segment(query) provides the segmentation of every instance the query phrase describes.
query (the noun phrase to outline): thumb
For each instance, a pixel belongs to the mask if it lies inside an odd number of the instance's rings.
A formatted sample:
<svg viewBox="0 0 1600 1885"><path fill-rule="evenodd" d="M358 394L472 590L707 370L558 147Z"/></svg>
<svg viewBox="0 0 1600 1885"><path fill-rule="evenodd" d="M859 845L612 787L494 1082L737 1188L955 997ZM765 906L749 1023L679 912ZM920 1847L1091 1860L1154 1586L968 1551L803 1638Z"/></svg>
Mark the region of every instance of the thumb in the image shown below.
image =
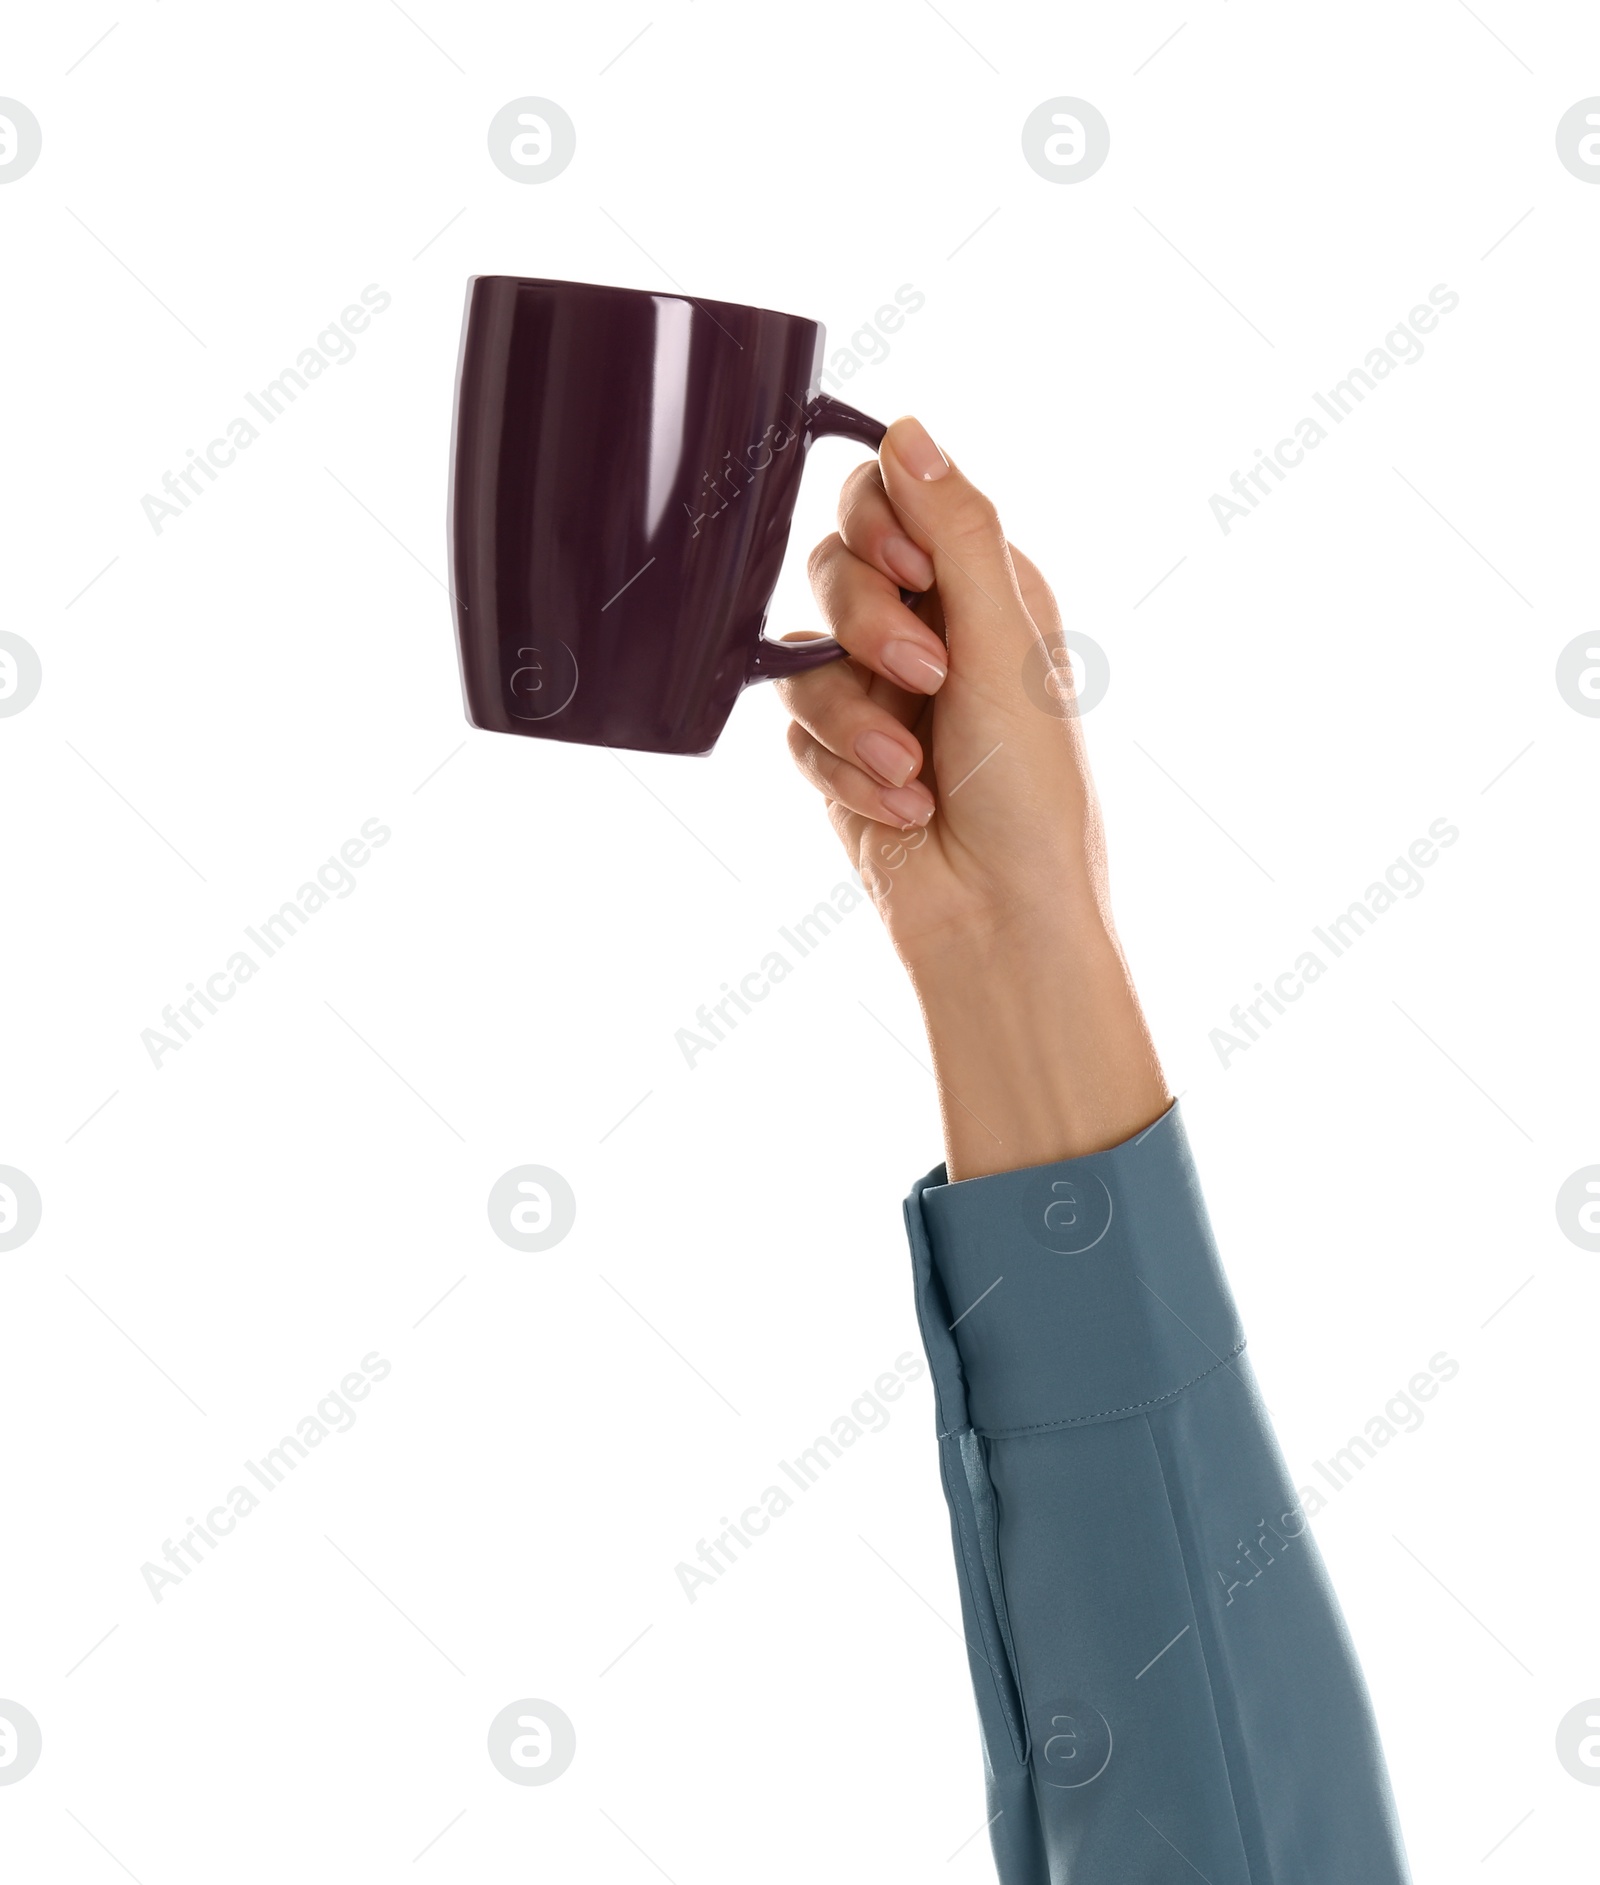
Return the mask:
<svg viewBox="0 0 1600 1885"><path fill-rule="evenodd" d="M995 505L944 455L915 417L901 417L890 426L878 451L886 494L910 536L932 558L952 659L972 673L998 660L1010 666L1038 637L1021 597L1006 540Z"/></svg>

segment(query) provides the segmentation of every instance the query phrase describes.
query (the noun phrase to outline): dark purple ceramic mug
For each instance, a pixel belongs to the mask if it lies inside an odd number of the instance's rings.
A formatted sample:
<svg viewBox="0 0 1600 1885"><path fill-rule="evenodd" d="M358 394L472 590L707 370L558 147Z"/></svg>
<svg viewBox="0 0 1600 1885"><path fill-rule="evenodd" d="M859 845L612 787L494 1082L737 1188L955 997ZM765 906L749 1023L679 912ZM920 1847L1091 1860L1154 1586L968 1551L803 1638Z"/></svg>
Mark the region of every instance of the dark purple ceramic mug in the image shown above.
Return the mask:
<svg viewBox="0 0 1600 1885"><path fill-rule="evenodd" d="M451 492L452 580L467 716L478 728L574 742L683 754L709 753L745 685L806 670L844 653L833 638L778 644L761 632L783 559L804 459L814 438L838 434L876 449L885 427L816 389L825 333L814 320L734 304L560 281L481 275L470 280L457 383Z"/></svg>

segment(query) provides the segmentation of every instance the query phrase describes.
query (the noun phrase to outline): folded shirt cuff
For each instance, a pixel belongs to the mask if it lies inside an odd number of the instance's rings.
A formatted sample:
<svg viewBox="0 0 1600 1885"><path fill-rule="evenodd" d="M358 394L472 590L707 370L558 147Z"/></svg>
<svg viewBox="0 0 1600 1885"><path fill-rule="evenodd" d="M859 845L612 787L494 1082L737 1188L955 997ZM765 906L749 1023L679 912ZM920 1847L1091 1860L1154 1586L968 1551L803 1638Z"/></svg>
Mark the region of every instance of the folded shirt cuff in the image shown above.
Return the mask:
<svg viewBox="0 0 1600 1885"><path fill-rule="evenodd" d="M970 1425L992 1438L1131 1416L1169 1400L1244 1348L1243 1332L1224 1278L1176 1101L1159 1121L1116 1147L1082 1157L950 1184L942 1165L917 1184L906 1204L924 1336L941 1383L941 1426Z"/></svg>

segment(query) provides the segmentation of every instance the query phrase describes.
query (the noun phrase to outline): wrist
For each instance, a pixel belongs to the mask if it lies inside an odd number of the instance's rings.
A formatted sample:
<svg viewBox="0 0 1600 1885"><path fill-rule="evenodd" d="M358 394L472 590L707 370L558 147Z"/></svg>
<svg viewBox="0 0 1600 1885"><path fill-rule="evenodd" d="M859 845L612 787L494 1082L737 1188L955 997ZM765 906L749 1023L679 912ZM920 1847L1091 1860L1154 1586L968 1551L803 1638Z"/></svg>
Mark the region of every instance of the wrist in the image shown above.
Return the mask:
<svg viewBox="0 0 1600 1885"><path fill-rule="evenodd" d="M1124 958L1106 907L1086 891L945 928L938 936L901 952L931 1034L954 1041L975 1031L981 1019L1008 1032L1060 1005L1071 988L1084 985L1105 992L1113 985L1131 988Z"/></svg>
<svg viewBox="0 0 1600 1885"><path fill-rule="evenodd" d="M1029 925L1026 933L962 939L921 960L912 970L940 1088L949 1175L955 1180L1078 1156L1120 1143L1159 1117L1171 1101L1119 944L1099 908L1081 905L1044 926Z"/></svg>

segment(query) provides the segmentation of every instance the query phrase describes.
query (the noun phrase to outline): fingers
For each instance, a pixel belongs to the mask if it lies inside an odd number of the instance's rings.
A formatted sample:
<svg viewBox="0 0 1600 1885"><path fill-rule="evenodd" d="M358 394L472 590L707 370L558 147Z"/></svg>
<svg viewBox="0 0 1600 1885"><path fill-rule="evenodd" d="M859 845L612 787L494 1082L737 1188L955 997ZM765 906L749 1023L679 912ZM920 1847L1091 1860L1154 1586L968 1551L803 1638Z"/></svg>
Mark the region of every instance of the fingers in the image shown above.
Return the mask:
<svg viewBox="0 0 1600 1885"><path fill-rule="evenodd" d="M885 786L815 740L795 721L790 727L790 751L801 772L831 804L901 831L908 826L924 826L933 814L933 794L914 779L908 786Z"/></svg>
<svg viewBox="0 0 1600 1885"><path fill-rule="evenodd" d="M890 576L898 586L920 593L934 586L935 572L931 557L906 534L887 497L879 465L873 460L857 466L844 482L838 508L840 535L853 554Z"/></svg>
<svg viewBox="0 0 1600 1885"><path fill-rule="evenodd" d="M894 710L894 701L906 696L885 693L869 674L850 663L835 662L783 683L783 698L795 724L791 729L791 748L804 773L826 794L868 817L895 823L923 822L935 802L926 786L914 782L925 760L921 742Z"/></svg>
<svg viewBox="0 0 1600 1885"><path fill-rule="evenodd" d="M873 540L864 547L879 553L866 558L837 533L816 545L808 566L814 593L832 633L855 659L913 695L933 695L943 683L948 669L948 656L939 636L900 599L901 578L881 554L883 537L899 534L880 485L879 499L882 515L874 524L856 525L858 538L868 535Z"/></svg>
<svg viewBox="0 0 1600 1885"><path fill-rule="evenodd" d="M867 555L856 554L836 532L817 546L809 560L812 585L827 625L851 657L779 683L780 695L794 720L789 744L801 770L833 804L871 820L899 827L926 824L934 809L933 793L916 779L925 762L922 744L909 728L947 676L948 660L942 638L901 600L901 584L932 583L932 562L902 535L879 482L873 499L870 485L854 477L841 504L841 516ZM848 500L854 486L859 502Z"/></svg>
<svg viewBox="0 0 1600 1885"><path fill-rule="evenodd" d="M790 750L801 772L834 804L874 821L898 828L925 825L934 813L935 801L926 787L914 780L894 787L820 742L798 719L790 724L788 739Z"/></svg>
<svg viewBox="0 0 1600 1885"><path fill-rule="evenodd" d="M907 417L893 423L879 449L883 488L904 533L924 551L934 567L952 658L966 665L999 662L1011 667L1036 637L1018 588L1017 577L995 505L948 460L917 420Z"/></svg>

